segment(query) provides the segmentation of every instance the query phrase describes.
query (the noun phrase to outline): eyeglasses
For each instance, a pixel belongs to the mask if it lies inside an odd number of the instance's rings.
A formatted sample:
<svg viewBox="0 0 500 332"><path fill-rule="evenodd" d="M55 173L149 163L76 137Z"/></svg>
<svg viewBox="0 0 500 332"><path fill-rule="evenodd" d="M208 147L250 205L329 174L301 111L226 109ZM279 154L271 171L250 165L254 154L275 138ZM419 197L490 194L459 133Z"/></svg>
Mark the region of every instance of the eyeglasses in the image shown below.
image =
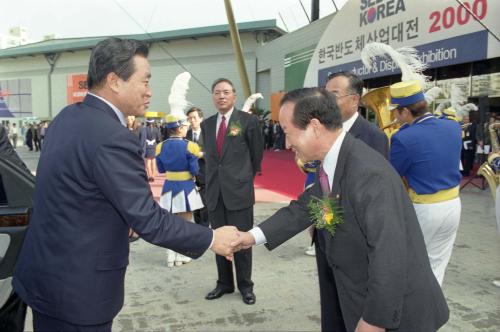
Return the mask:
<svg viewBox="0 0 500 332"><path fill-rule="evenodd" d="M352 93L343 95L340 95L336 92L332 92L332 93L336 98L340 98L348 96L357 95L356 93Z"/></svg>

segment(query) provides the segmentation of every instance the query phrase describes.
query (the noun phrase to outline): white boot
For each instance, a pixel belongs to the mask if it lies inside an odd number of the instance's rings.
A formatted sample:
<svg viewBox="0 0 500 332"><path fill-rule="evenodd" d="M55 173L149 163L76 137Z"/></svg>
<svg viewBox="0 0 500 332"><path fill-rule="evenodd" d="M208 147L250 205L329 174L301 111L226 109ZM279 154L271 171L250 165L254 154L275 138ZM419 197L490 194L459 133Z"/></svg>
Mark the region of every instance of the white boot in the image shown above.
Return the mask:
<svg viewBox="0 0 500 332"><path fill-rule="evenodd" d="M191 258L184 255L178 254L178 256L177 260L179 260L183 263L185 264L190 262L191 260Z"/></svg>
<svg viewBox="0 0 500 332"><path fill-rule="evenodd" d="M315 250L315 246L313 245L309 246L305 252L306 255L311 256L315 256L316 254Z"/></svg>
<svg viewBox="0 0 500 332"><path fill-rule="evenodd" d="M169 249L167 249L167 266L169 267L173 267L175 263L176 259L176 253L173 251Z"/></svg>
<svg viewBox="0 0 500 332"><path fill-rule="evenodd" d="M180 256L181 256L180 254L176 253L175 266L182 266L183 263Z"/></svg>

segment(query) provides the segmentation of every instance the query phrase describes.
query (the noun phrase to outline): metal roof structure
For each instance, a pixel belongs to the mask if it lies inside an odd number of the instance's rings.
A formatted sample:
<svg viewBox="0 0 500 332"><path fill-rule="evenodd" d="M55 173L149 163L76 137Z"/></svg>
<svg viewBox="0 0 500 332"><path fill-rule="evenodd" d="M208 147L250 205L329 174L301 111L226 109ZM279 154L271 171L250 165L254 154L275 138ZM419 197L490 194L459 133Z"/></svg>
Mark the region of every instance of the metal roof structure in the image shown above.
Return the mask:
<svg viewBox="0 0 500 332"><path fill-rule="evenodd" d="M99 37L68 38L48 40L0 50L0 58L15 58L23 56L33 56L43 54L51 54L65 52L73 52L78 50L89 49L93 48L98 42L112 36L101 36ZM195 39L205 37L220 35L224 36L229 35L229 27L226 23L225 25L219 25L159 32L141 34L125 35L115 36L121 38L130 38L150 42L169 41L188 38ZM269 32L273 34L277 37L287 33L276 25L276 20L271 20L266 20L238 23L237 26L240 33L251 32Z"/></svg>

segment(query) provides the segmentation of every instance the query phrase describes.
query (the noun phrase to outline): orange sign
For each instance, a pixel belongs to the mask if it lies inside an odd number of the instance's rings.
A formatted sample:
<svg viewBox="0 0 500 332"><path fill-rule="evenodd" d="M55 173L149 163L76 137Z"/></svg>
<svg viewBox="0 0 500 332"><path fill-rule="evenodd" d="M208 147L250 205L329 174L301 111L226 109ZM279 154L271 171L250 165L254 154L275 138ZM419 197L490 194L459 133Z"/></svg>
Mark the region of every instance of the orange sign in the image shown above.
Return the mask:
<svg viewBox="0 0 500 332"><path fill-rule="evenodd" d="M67 100L68 104L72 104L83 100L88 91L87 86L87 74L78 74L74 75L69 75L67 81Z"/></svg>
<svg viewBox="0 0 500 332"><path fill-rule="evenodd" d="M270 97L271 115L271 120L277 121L279 120L279 116L280 102L282 98L285 94L284 92L273 92Z"/></svg>

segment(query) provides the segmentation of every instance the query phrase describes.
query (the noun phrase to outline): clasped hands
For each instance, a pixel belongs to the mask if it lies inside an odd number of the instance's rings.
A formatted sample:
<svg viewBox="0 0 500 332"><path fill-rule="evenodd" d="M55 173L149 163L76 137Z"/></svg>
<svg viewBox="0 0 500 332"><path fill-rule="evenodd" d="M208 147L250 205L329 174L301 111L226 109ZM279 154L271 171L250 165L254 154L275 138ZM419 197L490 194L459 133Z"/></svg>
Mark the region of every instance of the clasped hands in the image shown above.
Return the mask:
<svg viewBox="0 0 500 332"><path fill-rule="evenodd" d="M240 232L236 227L232 226L224 226L214 230L214 238L211 250L217 254L223 256L232 261L233 255L236 252L243 249L247 249L251 247L255 244L255 240L253 236L248 232Z"/></svg>

